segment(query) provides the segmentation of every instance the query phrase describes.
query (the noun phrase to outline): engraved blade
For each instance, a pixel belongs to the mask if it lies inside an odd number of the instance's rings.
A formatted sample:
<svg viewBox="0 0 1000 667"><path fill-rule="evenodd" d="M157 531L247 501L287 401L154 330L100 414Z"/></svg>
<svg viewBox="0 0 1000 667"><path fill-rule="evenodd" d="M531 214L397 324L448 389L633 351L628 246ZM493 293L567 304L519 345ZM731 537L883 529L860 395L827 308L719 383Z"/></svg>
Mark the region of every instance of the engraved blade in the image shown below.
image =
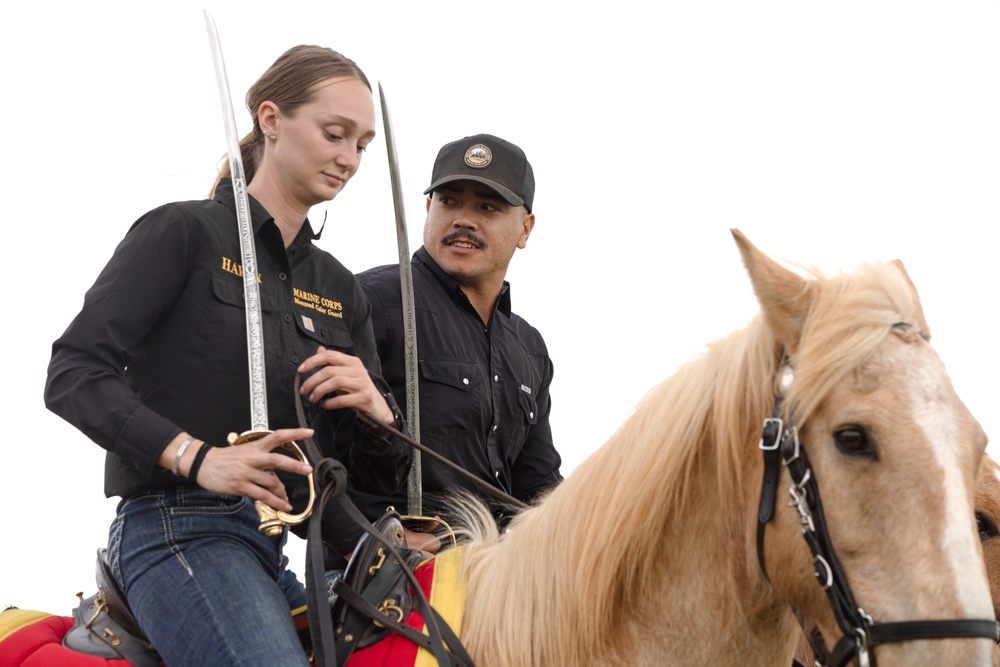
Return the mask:
<svg viewBox="0 0 1000 667"><path fill-rule="evenodd" d="M241 250L243 282L246 311L250 391L251 431L268 431L265 365L257 265L244 170L229 85L219 37L214 18L205 10L206 27L212 52L226 135L228 155L235 198Z"/></svg>
<svg viewBox="0 0 1000 667"><path fill-rule="evenodd" d="M420 442L418 367L415 308L410 255L398 161L391 120L383 88L380 81L378 85L395 214L401 289L404 338L404 358L407 412L406 419L414 439ZM415 450L407 484L407 514L414 516L422 516L422 478L420 452Z"/></svg>

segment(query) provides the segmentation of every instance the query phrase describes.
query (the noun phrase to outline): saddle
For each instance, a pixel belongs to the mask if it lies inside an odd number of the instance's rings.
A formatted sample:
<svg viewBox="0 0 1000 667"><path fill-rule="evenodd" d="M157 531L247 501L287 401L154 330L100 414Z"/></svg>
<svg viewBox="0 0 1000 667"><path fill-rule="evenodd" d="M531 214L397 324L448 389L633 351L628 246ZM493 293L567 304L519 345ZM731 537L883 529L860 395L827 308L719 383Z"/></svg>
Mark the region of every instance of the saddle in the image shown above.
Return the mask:
<svg viewBox="0 0 1000 667"><path fill-rule="evenodd" d="M81 602L73 611L73 625L62 641L63 646L74 651L102 658L127 660L135 667L162 667L162 659L145 635L131 612L124 595L111 574L106 548L100 548L97 553L96 573L97 593L87 598L80 593ZM308 621L304 607L292 611L293 619L303 645L308 648Z"/></svg>
<svg viewBox="0 0 1000 667"><path fill-rule="evenodd" d="M365 648L379 641L391 632L382 617L402 622L413 609L413 600L408 590L409 584L398 560L387 552L385 547L366 532L360 540L343 576L334 582L333 589L337 596L332 610L337 636L337 654L346 656L359 649ZM426 559L417 551L408 549L400 517L396 512L388 512L374 523L374 529L398 548L408 567L414 569ZM359 605L354 595L359 595L365 603ZM378 615L369 614L373 607Z"/></svg>
<svg viewBox="0 0 1000 667"><path fill-rule="evenodd" d="M96 575L98 593L86 598L79 592L81 602L73 612L74 624L62 641L62 645L69 649L107 659L125 659L137 667L161 667L161 658L140 629L110 571L106 549L102 548L97 551Z"/></svg>
<svg viewBox="0 0 1000 667"><path fill-rule="evenodd" d="M332 608L336 637L336 655L347 657L384 639L391 633L397 633L432 653L441 667L474 667L474 663L448 624L428 602L426 596L414 578L413 571L428 558L418 550L408 548L400 516L396 511L389 511L376 521L373 528L362 536L343 576L333 583L333 589L337 596ZM405 621L412 611L419 612L426 623L428 634L406 625Z"/></svg>

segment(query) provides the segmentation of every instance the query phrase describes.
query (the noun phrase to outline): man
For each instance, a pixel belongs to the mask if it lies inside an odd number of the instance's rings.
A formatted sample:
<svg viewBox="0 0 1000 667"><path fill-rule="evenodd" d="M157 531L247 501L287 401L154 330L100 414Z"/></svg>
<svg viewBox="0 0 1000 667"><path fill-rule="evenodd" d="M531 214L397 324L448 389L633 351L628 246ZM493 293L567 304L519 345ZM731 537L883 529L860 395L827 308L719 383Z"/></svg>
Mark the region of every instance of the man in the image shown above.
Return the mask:
<svg viewBox="0 0 1000 667"><path fill-rule="evenodd" d="M439 152L433 168L424 231L424 245L414 253L412 263L419 365L420 441L473 474L520 500L528 501L559 483L561 458L554 447L549 424L550 403L549 390L554 370L541 334L511 310L510 286L504 278L515 249L524 248L535 223L533 211L534 173L522 149L493 135L479 134L447 144ZM406 414L403 322L399 267L394 265L373 268L356 276L372 307L372 321L385 379ZM426 456L421 460L425 515L439 515L448 520L441 497L446 492L467 488L487 502L491 500L471 483ZM392 497L353 492L354 499L370 519L378 518L391 505L404 514L407 505L404 488ZM506 508L490 503L499 522Z"/></svg>

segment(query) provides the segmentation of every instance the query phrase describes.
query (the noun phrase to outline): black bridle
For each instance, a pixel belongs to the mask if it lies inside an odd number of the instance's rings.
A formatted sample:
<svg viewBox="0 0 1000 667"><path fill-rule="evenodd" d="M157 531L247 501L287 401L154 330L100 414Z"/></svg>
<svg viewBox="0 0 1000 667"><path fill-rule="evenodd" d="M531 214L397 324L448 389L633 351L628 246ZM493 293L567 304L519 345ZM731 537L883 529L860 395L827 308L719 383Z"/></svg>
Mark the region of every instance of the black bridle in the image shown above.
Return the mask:
<svg viewBox="0 0 1000 667"><path fill-rule="evenodd" d="M878 623L856 603L845 574L831 542L815 476L794 425L786 428L780 414L781 402L791 385L792 376L791 367L786 365L780 370L773 416L765 420L759 447L763 451L764 467L761 496L758 511L757 538L758 561L764 576L770 580L765 564L764 549L765 528L774 515L781 466L787 468L792 478L790 506L799 512L802 532L812 554L815 575L826 595L843 636L829 652L821 634L816 627L806 633L818 667L842 667L857 656L860 667L876 666L874 648L881 644L915 640L957 638L988 638L1000 643L1000 626L996 619L956 619L891 622Z"/></svg>

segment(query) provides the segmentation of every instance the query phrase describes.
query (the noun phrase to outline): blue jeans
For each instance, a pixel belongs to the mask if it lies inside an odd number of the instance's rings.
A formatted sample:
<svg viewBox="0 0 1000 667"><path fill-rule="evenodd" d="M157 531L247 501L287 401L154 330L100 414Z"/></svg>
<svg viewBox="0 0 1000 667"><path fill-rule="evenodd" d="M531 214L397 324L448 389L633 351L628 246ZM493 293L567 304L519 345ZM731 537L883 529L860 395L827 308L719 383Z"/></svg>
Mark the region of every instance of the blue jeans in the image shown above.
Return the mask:
<svg viewBox="0 0 1000 667"><path fill-rule="evenodd" d="M172 667L207 666L309 667L289 611L305 603L304 588L286 567L287 559L281 554L285 538L270 538L257 531L259 521L251 499L214 494L200 489L181 488L134 497L121 505L110 529L108 550L111 569L139 623L166 663Z"/></svg>

